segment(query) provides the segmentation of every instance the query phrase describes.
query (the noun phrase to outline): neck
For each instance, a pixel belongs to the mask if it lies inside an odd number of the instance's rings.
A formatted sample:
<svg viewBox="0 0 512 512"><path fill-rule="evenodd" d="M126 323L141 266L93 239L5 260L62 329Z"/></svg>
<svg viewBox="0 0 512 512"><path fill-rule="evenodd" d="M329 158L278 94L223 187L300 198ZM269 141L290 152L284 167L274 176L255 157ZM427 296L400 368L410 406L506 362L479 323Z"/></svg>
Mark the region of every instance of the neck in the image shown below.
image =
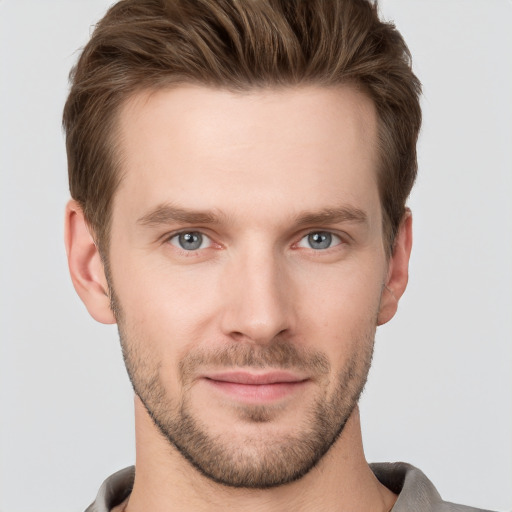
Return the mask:
<svg viewBox="0 0 512 512"><path fill-rule="evenodd" d="M127 512L141 512L148 509L154 512L178 511L183 512L251 511L282 512L293 510L297 512L361 511L389 512L397 497L377 480L366 462L363 451L358 407L354 410L347 423L342 434L316 467L299 480L282 486L268 489L237 489L217 484L202 475L173 447L160 434L140 402L136 398L136 474L133 490L129 499L121 508Z"/></svg>

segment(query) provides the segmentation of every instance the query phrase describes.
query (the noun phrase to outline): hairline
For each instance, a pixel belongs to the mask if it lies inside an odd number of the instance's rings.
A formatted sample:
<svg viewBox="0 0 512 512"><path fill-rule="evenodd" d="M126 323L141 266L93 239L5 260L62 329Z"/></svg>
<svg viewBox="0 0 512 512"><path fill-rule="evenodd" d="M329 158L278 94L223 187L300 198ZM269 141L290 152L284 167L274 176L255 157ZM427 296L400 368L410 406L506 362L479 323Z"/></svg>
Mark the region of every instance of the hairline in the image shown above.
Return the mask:
<svg viewBox="0 0 512 512"><path fill-rule="evenodd" d="M153 95L163 91L169 91L182 87L193 87L209 89L215 91L223 91L241 95L267 91L272 92L304 89L310 87L315 87L323 89L341 89L346 87L351 88L364 95L371 101L376 117L376 139L373 143L375 147L376 161L375 169L382 221L381 232L387 260L393 255L394 244L396 233L391 232L392 222L385 209L381 192L380 175L385 171L383 167L384 163L383 148L381 142L381 135L386 129L374 99L366 86L359 81L350 78L327 82L321 79L316 80L312 79L294 82L273 82L249 83L239 86L229 83L222 84L208 83L198 80L170 76L156 84L141 84L125 94L120 100L113 111L109 119L112 128L104 144L111 146L108 165L115 179L115 183L101 227L99 237L92 220L86 217L86 221L91 229L101 257L104 264L108 266L111 235L112 218L117 191L126 173L123 169L124 154L122 150L121 121L123 114L132 102L137 100L148 101ZM405 215L405 208L401 218Z"/></svg>

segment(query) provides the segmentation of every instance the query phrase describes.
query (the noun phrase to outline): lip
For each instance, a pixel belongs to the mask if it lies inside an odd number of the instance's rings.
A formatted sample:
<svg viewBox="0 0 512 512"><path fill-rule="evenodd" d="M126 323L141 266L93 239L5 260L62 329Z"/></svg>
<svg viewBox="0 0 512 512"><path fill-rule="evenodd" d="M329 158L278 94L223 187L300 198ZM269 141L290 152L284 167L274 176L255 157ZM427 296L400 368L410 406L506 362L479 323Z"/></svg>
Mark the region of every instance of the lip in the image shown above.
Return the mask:
<svg viewBox="0 0 512 512"><path fill-rule="evenodd" d="M234 383L250 385L262 385L282 383L292 383L307 380L306 377L286 371L268 371L259 373L255 372L241 371L235 371L206 374L204 378L219 382Z"/></svg>
<svg viewBox="0 0 512 512"><path fill-rule="evenodd" d="M262 403L275 401L289 397L303 388L308 383L309 379L301 375L285 371L268 371L260 373L243 371L232 371L228 372L213 373L204 376L203 379L208 385L220 392L238 401L253 403Z"/></svg>

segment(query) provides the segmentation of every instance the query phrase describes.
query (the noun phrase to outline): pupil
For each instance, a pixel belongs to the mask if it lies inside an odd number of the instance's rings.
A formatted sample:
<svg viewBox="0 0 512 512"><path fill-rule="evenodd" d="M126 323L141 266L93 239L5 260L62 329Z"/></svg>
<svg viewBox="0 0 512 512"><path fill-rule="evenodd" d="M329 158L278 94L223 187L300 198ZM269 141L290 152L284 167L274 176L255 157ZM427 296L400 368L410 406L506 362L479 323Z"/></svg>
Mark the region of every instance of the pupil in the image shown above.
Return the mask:
<svg viewBox="0 0 512 512"><path fill-rule="evenodd" d="M186 250L192 250L197 249L201 246L202 242L202 235L198 233L191 232L189 233L184 233L179 236L179 242L181 247Z"/></svg>
<svg viewBox="0 0 512 512"><path fill-rule="evenodd" d="M331 243L332 239L332 235L330 233L322 232L318 232L309 235L309 242L312 248L317 249L325 249L329 247Z"/></svg>

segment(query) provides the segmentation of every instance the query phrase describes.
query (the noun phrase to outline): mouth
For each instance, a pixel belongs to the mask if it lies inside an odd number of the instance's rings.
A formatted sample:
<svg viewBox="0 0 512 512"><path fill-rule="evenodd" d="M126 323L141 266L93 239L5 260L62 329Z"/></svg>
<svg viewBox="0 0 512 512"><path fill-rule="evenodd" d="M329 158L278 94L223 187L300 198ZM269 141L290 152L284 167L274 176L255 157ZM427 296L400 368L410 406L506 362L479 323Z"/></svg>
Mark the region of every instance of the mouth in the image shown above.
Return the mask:
<svg viewBox="0 0 512 512"><path fill-rule="evenodd" d="M234 371L230 372L212 373L203 377L204 382L216 391L237 401L248 403L263 403L272 402L288 398L300 391L306 386L310 379L305 376L286 371L270 371L262 372L240 371Z"/></svg>

